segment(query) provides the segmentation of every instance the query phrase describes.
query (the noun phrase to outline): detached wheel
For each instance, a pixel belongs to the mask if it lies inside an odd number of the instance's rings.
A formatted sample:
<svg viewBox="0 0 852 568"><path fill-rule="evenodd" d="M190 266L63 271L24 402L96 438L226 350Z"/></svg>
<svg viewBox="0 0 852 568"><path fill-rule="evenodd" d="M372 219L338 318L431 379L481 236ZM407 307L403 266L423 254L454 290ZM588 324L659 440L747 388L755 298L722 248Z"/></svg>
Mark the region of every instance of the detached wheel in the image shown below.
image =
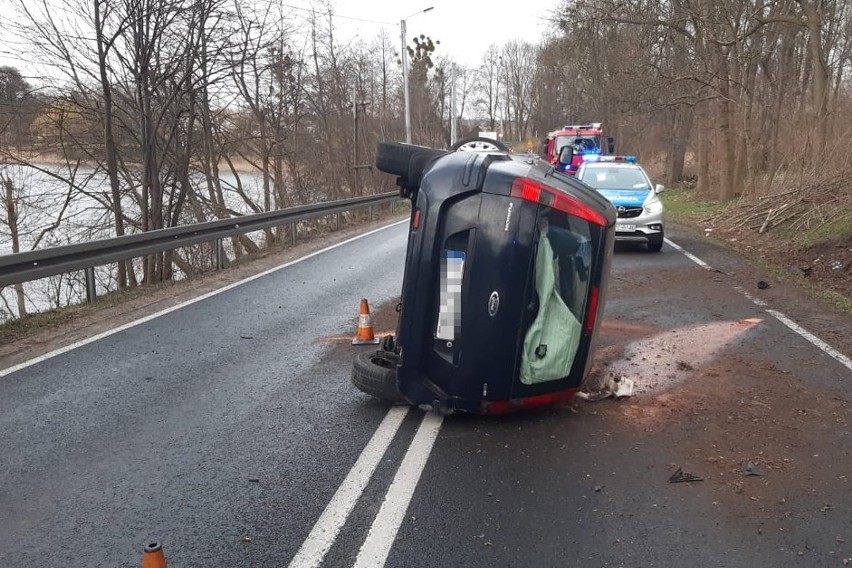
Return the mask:
<svg viewBox="0 0 852 568"><path fill-rule="evenodd" d="M458 141L450 147L450 151L485 151L494 152L492 151L508 152L509 148L504 144L494 139L483 137L474 137Z"/></svg>
<svg viewBox="0 0 852 568"><path fill-rule="evenodd" d="M394 354L380 351L371 351L358 354L353 361L352 384L361 391L378 399L394 403L403 401L403 397L398 390L396 380L398 358Z"/></svg>
<svg viewBox="0 0 852 568"><path fill-rule="evenodd" d="M660 233L649 238L648 245L648 250L651 252L660 252L663 246L664 239L664 235L662 231Z"/></svg>

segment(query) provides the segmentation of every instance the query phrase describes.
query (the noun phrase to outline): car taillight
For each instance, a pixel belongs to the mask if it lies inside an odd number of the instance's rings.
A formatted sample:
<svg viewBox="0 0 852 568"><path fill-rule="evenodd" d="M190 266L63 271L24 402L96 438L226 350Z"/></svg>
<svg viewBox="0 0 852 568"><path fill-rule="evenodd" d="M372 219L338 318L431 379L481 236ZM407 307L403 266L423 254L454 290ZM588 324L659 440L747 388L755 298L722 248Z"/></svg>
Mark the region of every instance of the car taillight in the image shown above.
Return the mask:
<svg viewBox="0 0 852 568"><path fill-rule="evenodd" d="M577 388L570 388L560 392L504 401L481 401L480 406L480 414L505 414L511 412L536 408L555 404L573 397L579 389Z"/></svg>
<svg viewBox="0 0 852 568"><path fill-rule="evenodd" d="M421 217L421 211L419 208L415 210L413 218L412 227L413 230L417 230L419 228Z"/></svg>
<svg viewBox="0 0 852 568"><path fill-rule="evenodd" d="M590 206L571 196L527 178L516 178L512 185L511 196L547 206L603 227L607 226L607 220L602 214Z"/></svg>
<svg viewBox="0 0 852 568"><path fill-rule="evenodd" d="M596 321L596 317L597 313L599 296L599 290L597 286L592 286L590 292L589 306L588 307L587 315L584 327L584 335L589 335L593 332Z"/></svg>

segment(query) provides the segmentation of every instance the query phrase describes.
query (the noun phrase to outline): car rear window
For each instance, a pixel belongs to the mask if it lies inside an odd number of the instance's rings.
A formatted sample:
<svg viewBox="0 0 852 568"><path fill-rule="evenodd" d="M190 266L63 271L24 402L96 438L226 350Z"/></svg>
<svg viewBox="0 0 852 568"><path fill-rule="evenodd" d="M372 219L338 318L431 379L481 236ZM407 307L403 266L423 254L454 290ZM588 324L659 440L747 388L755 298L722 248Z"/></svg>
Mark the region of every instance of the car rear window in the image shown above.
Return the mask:
<svg viewBox="0 0 852 568"><path fill-rule="evenodd" d="M520 376L521 382L528 385L561 379L569 375L580 343L589 288L593 250L592 227L589 222L553 209L543 209L536 228L537 232L534 273L536 316L526 329Z"/></svg>
<svg viewBox="0 0 852 568"><path fill-rule="evenodd" d="M585 183L596 189L646 189L649 187L647 179L641 171L637 168L631 168L615 166L587 166L582 173L581 180Z"/></svg>

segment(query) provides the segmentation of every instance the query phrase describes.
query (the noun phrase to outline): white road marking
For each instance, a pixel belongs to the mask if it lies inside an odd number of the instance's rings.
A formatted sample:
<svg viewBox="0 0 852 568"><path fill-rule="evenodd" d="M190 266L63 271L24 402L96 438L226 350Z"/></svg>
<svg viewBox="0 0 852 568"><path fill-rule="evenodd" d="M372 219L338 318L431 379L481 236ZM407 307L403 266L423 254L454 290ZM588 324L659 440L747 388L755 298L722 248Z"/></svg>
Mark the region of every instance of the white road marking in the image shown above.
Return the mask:
<svg viewBox="0 0 852 568"><path fill-rule="evenodd" d="M739 286L735 286L734 288L758 306L763 307L768 306L768 303L764 300L757 298L753 296L743 288Z"/></svg>
<svg viewBox="0 0 852 568"><path fill-rule="evenodd" d="M851 370L852 370L852 359L844 355L819 338L800 326L786 315L778 311L766 308L765 311L777 319L793 331ZM686 251L683 248L666 238L665 241L671 246L682 253L694 262L703 268L712 270L712 267L697 257ZM733 287L760 308L764 308L769 304L765 301L754 297L743 288L739 286Z"/></svg>
<svg viewBox="0 0 852 568"><path fill-rule="evenodd" d="M677 250L683 254L695 263L703 268L708 270L712 270L711 266L706 263L702 260L696 256L690 253L678 245L667 238L664 238L664 240L668 245Z"/></svg>
<svg viewBox="0 0 852 568"><path fill-rule="evenodd" d="M425 416L389 488L384 501L359 552L353 568L380 568L384 566L398 531L403 521L415 489L426 464L442 424L443 416L429 411Z"/></svg>
<svg viewBox="0 0 852 568"><path fill-rule="evenodd" d="M86 345L120 332L153 320L157 318L219 294L234 288L296 264L334 249L383 230L404 223L408 223L408 218L404 220L376 229L314 252L282 265L273 268L189 300L155 313L127 323L112 329L66 346L0 371L0 378L4 377L23 369Z"/></svg>
<svg viewBox="0 0 852 568"><path fill-rule="evenodd" d="M320 565L361 495L407 414L410 406L397 406L390 409L385 417L321 515L297 553L289 564L290 568L313 568Z"/></svg>
<svg viewBox="0 0 852 568"><path fill-rule="evenodd" d="M852 371L852 360L839 352L823 341L800 326L784 314L772 309L765 310L771 314L788 327L819 348Z"/></svg>

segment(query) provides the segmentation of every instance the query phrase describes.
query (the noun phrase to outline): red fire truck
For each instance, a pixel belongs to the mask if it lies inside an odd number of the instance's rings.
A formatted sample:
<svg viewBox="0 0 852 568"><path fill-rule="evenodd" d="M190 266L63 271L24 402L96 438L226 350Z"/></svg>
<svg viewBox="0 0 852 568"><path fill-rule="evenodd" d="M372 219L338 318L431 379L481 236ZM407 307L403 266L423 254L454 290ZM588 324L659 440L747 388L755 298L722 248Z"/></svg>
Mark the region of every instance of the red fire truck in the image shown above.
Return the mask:
<svg viewBox="0 0 852 568"><path fill-rule="evenodd" d="M566 125L561 129L549 133L544 143L545 160L571 175L575 174L579 165L584 161L585 157L605 155L614 153L614 139L610 137L605 137L601 122L582 125ZM572 146L574 150L574 156L571 165L560 165L559 160L560 149L565 146Z"/></svg>

